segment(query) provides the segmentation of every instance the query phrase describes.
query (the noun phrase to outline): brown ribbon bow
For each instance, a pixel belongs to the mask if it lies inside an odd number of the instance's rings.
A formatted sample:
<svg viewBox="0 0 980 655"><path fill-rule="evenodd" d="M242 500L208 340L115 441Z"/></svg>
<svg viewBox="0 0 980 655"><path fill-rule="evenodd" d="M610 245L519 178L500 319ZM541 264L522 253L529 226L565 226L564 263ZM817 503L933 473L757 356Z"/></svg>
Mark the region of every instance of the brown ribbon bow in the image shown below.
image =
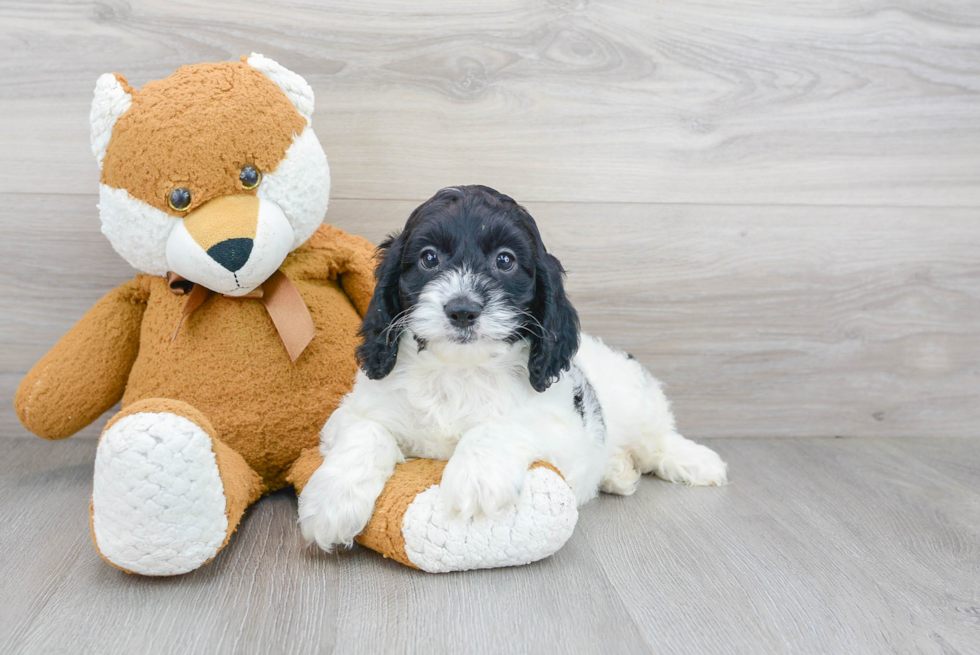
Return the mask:
<svg viewBox="0 0 980 655"><path fill-rule="evenodd" d="M244 296L224 296L229 298L248 299L259 299L265 307L271 318L292 362L296 361L316 334L316 329L308 308L298 291L289 279L281 271L277 271L259 287ZM211 291L199 284L194 283L172 272L167 273L169 291L177 295L187 295L183 310L173 335L171 342L176 339L183 320L201 306L210 297Z"/></svg>

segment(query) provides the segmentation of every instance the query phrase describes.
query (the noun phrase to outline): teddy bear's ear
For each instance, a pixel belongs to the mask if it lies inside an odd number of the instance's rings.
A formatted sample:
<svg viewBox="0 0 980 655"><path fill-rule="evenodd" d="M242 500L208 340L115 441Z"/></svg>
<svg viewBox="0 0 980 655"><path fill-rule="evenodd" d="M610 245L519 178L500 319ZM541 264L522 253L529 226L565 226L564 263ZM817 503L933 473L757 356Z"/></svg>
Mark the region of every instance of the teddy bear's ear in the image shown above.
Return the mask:
<svg viewBox="0 0 980 655"><path fill-rule="evenodd" d="M310 123L314 107L314 95L311 87L304 78L282 66L273 60L253 52L247 59L243 57L246 63L261 72L277 85L286 95L301 115Z"/></svg>
<svg viewBox="0 0 980 655"><path fill-rule="evenodd" d="M122 75L108 73L100 76L96 84L93 102L90 114L91 134L91 147L101 170L113 129L118 118L129 109L132 103L131 89Z"/></svg>

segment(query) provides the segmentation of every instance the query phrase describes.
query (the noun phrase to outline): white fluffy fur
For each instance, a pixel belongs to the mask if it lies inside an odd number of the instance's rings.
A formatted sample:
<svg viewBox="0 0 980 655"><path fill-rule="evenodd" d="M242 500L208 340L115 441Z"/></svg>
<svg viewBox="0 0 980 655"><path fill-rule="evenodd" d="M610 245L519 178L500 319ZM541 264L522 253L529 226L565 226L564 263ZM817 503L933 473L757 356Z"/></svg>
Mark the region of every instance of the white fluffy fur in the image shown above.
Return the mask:
<svg viewBox="0 0 980 655"><path fill-rule="evenodd" d="M132 103L132 99L114 74L106 73L99 77L95 88L93 101L90 113L90 135L91 147L101 171L106 152L115 124L119 117L129 109Z"/></svg>
<svg viewBox="0 0 980 655"><path fill-rule="evenodd" d="M251 66L260 71L276 84L285 94L309 124L314 110L314 93L309 84L299 75L285 68L273 60L253 52L246 62Z"/></svg>
<svg viewBox="0 0 980 655"><path fill-rule="evenodd" d="M169 269L166 252L168 238L173 229L182 219L170 215L130 195L126 190L100 184L99 212L102 224L101 230L118 254L137 270L153 275L165 275Z"/></svg>
<svg viewBox="0 0 980 655"><path fill-rule="evenodd" d="M256 197L277 204L288 218L294 234L291 250L297 248L309 239L322 223L328 208L331 178L327 157L313 129L308 126L294 140L274 172L264 174Z"/></svg>
<svg viewBox="0 0 980 655"><path fill-rule="evenodd" d="M170 270L193 282L200 284L213 291L232 296L244 295L259 286L276 271L292 248L294 233L286 216L277 204L260 199L256 231L252 251L246 264L239 271L232 272L220 265L194 240L181 221L172 230L166 244L167 262Z"/></svg>
<svg viewBox="0 0 980 655"><path fill-rule="evenodd" d="M661 386L641 365L604 345L600 340L583 334L581 348L575 359L596 389L609 427L605 442L589 434L574 406L572 376L565 375L542 394L534 391L527 380L527 342L479 341L463 344L437 340L420 349L410 329L402 336L396 366L387 377L376 381L359 372L354 388L324 426L321 445L324 462L299 500L303 534L326 550L351 542L367 523L377 497L396 464L408 456L448 460L440 490L446 506L465 516L499 513L516 503L529 464L540 458L560 468L580 505L595 497L600 489L621 494L632 494L640 473L652 472L668 480L697 485L718 485L726 483L726 465L713 451L679 436Z"/></svg>

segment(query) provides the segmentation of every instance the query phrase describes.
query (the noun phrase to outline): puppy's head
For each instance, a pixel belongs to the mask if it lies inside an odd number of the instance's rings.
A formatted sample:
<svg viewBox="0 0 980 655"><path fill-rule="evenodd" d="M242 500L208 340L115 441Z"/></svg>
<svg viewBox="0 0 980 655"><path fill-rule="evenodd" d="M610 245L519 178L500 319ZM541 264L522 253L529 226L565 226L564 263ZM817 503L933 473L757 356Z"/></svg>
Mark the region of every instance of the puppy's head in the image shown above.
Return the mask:
<svg viewBox="0 0 980 655"><path fill-rule="evenodd" d="M370 379L384 378L395 366L400 337L407 328L421 344L436 342L456 343L461 347L482 342L526 340L530 345L528 369L530 382L537 391L545 391L569 365L578 347L578 316L565 295L563 284L564 269L555 257L547 253L533 218L511 198L482 185L444 188L413 212L402 232L387 239L380 247L376 290L360 331L365 340L356 353L363 369Z"/></svg>

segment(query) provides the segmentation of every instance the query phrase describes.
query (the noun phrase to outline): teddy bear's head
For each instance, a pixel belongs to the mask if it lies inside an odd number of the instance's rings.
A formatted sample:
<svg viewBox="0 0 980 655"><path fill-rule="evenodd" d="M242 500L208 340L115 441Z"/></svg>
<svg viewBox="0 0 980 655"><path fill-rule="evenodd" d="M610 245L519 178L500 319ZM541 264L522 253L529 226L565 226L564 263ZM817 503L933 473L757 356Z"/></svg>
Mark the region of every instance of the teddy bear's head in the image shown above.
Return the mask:
<svg viewBox="0 0 980 655"><path fill-rule="evenodd" d="M237 62L185 66L167 78L149 83L139 90L132 89L121 75L105 74L97 82L91 114L91 143L101 169L99 208L103 231L117 252L138 270L158 276L171 272L219 293L236 296L248 294L279 268L288 253L305 242L322 222L328 204L330 180L326 157L310 125L314 104L313 91L303 78L262 55L254 54Z"/></svg>

